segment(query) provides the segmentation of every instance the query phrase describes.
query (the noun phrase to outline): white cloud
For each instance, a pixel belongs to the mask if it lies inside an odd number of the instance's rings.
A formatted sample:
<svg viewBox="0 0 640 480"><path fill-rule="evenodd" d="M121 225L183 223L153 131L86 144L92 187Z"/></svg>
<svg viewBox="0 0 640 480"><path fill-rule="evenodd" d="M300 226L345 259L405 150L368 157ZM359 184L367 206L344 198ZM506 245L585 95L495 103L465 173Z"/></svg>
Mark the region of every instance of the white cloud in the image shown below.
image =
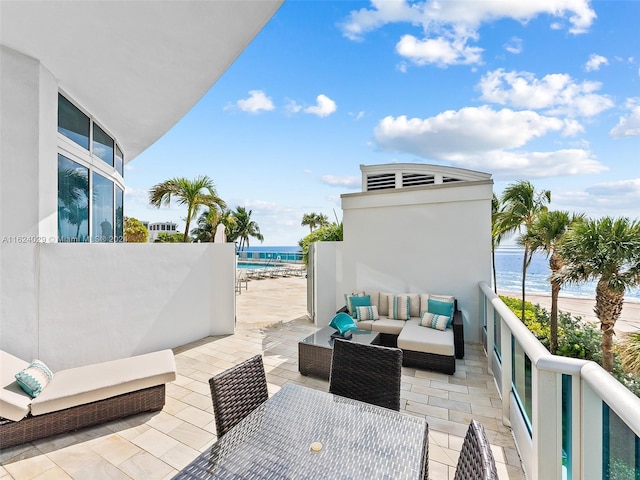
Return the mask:
<svg viewBox="0 0 640 480"><path fill-rule="evenodd" d="M285 112L290 115L294 115L302 110L302 106L293 100L289 100L285 107Z"/></svg>
<svg viewBox="0 0 640 480"><path fill-rule="evenodd" d="M496 111L487 106L464 108L458 111L448 111L427 119L388 116L381 120L374 130L374 137L377 144L383 150L414 154L431 161L447 161L466 168L491 171L497 176L519 176L538 177L592 173L600 172L606 169L585 149L564 149L548 152L534 152L516 151L531 141L554 131L564 135L581 131L581 126L576 122L541 115L532 111L515 111L507 109Z"/></svg>
<svg viewBox="0 0 640 480"><path fill-rule="evenodd" d="M620 118L618 123L610 132L610 136L614 138L630 137L635 136L640 136L640 98L628 99L625 107L631 112L627 115Z"/></svg>
<svg viewBox="0 0 640 480"><path fill-rule="evenodd" d="M521 152L493 151L481 156L466 156L456 163L465 168L491 172L497 177L508 178L537 178L600 173L608 169L595 159L589 151L580 149L562 149L549 152Z"/></svg>
<svg viewBox="0 0 640 480"><path fill-rule="evenodd" d="M512 37L507 44L505 44L504 48L510 53L514 54L518 54L522 53L523 49L523 40L517 37Z"/></svg>
<svg viewBox="0 0 640 480"><path fill-rule="evenodd" d="M586 191L590 194L602 196L616 196L620 195L625 196L631 196L640 200L640 178L624 180L619 181L600 183L586 189Z"/></svg>
<svg viewBox="0 0 640 480"><path fill-rule="evenodd" d="M238 108L243 111L251 113L258 113L261 111L270 111L275 109L275 107L270 97L269 97L261 90L251 90L249 93L249 97L245 99L241 99L236 102Z"/></svg>
<svg viewBox="0 0 640 480"><path fill-rule="evenodd" d="M606 57L596 54L591 54L591 55L585 66L586 71L598 71L602 65L608 65L608 60Z"/></svg>
<svg viewBox="0 0 640 480"><path fill-rule="evenodd" d="M539 110L546 110L551 114L559 114L590 117L596 115L613 106L613 102L609 96L593 93L601 88L601 83L589 81L578 83L567 74L550 74L538 79L532 73L511 71L507 72L503 69L498 69L487 73L482 77L477 87L481 92L481 100L519 108L525 108Z"/></svg>
<svg viewBox="0 0 640 480"><path fill-rule="evenodd" d="M435 64L441 66L460 64L475 64L481 62L481 54L483 50L478 47L474 47L467 45L467 38L445 37L418 39L412 35L406 35L403 36L396 46L396 50L398 54L410 60L415 64L420 66L428 64Z"/></svg>
<svg viewBox="0 0 640 480"><path fill-rule="evenodd" d="M307 107L304 110L305 113L313 114L320 117L324 117L328 116L336 111L337 107L335 101L323 94L319 94L316 99L316 105Z"/></svg>
<svg viewBox="0 0 640 480"><path fill-rule="evenodd" d="M508 109L496 111L487 106L480 107L467 107L457 111L446 111L434 117L423 119L415 118L409 119L405 116L393 117L389 116L381 120L374 130L374 137L378 145L383 149L410 152L427 158L434 157L446 160L454 160L458 154L472 154L502 149L518 148L535 138L540 137L551 131L563 131L565 125L563 121L556 118L543 116L531 111L515 111Z"/></svg>
<svg viewBox="0 0 640 480"><path fill-rule="evenodd" d="M350 188L360 188L362 181L361 177L349 176L341 176L325 175L321 177L321 181L326 184L333 187L334 186Z"/></svg>
<svg viewBox="0 0 640 480"><path fill-rule="evenodd" d="M548 15L570 22L569 31L574 34L584 33L588 30L596 16L594 11L590 8L588 0L487 1L462 2L455 0L427 0L410 3L406 0L371 0L371 7L352 11L348 17L340 26L345 36L353 40L362 40L366 33L390 23L408 23L421 26L424 33L423 40L411 35L404 35L396 46L396 51L419 65L433 63L440 65L481 63L481 48L468 45L469 41L478 41L478 30L482 24L502 19L512 19L524 23L540 15ZM561 28L561 23L555 22L551 28Z"/></svg>

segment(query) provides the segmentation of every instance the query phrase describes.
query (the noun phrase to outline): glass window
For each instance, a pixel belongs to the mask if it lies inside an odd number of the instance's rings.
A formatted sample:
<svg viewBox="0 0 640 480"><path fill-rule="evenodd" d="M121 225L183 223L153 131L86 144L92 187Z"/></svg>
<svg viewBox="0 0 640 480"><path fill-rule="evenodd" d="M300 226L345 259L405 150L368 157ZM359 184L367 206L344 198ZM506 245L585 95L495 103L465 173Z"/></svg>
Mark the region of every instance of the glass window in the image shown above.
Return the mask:
<svg viewBox="0 0 640 480"><path fill-rule="evenodd" d="M114 242L114 229L113 225L114 219L114 184L109 180L96 173L93 173L92 218L92 242Z"/></svg>
<svg viewBox="0 0 640 480"><path fill-rule="evenodd" d="M85 149L89 150L89 132L90 124L89 117L83 113L63 96L59 94L58 99L58 131Z"/></svg>
<svg viewBox="0 0 640 480"><path fill-rule="evenodd" d="M106 162L109 166L114 166L114 140L102 130L98 125L94 123L93 134L93 153Z"/></svg>
<svg viewBox="0 0 640 480"><path fill-rule="evenodd" d="M89 193L89 169L84 167L61 155L58 155L58 236L60 242L89 242L89 207L88 203Z"/></svg>
<svg viewBox="0 0 640 480"><path fill-rule="evenodd" d="M115 242L124 242L124 226L123 203L123 190L116 186L115 209Z"/></svg>
<svg viewBox="0 0 640 480"><path fill-rule="evenodd" d="M124 176L123 171L123 162L124 164L123 155L121 150L116 144L115 151L115 167L116 169L122 177Z"/></svg>
<svg viewBox="0 0 640 480"><path fill-rule="evenodd" d="M636 479L640 477L640 440L619 416L603 401L603 447L602 451L603 459L603 479L611 480L624 479Z"/></svg>

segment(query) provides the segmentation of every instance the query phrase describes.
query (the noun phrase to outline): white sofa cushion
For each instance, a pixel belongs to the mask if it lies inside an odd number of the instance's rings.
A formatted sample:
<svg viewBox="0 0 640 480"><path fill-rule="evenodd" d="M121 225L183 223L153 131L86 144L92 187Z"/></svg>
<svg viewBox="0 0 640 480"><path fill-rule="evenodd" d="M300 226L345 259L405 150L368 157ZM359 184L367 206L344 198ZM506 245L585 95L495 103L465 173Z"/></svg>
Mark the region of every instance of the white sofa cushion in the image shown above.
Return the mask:
<svg viewBox="0 0 640 480"><path fill-rule="evenodd" d="M387 316L388 314L388 296L391 296L396 295L392 292L379 292L379 301L378 310L380 315L383 316Z"/></svg>
<svg viewBox="0 0 640 480"><path fill-rule="evenodd" d="M382 333L397 335L402 331L405 326L407 322L405 320L401 320L391 319L386 317L380 316L380 320L374 321L371 328L372 331L376 331Z"/></svg>
<svg viewBox="0 0 640 480"><path fill-rule="evenodd" d="M365 320L363 321L359 321L357 322L357 326L359 330L366 330L371 331L372 329L372 325L378 321L377 319L376 321L370 320Z"/></svg>
<svg viewBox="0 0 640 480"><path fill-rule="evenodd" d="M57 372L48 385L38 397L34 398L31 404L31 412L34 416L106 399L123 394L173 381L176 377L176 368L174 356L171 350L165 350L147 354L64 370Z"/></svg>
<svg viewBox="0 0 640 480"><path fill-rule="evenodd" d="M420 326L420 319L413 318L406 322L397 339L397 344L400 349L449 356L454 356L455 352L454 345L454 338L453 329L449 328L443 331Z"/></svg>
<svg viewBox="0 0 640 480"><path fill-rule="evenodd" d="M428 311L428 300L431 299L443 302L454 303L455 300L453 296L446 295L442 295L420 294L420 313L414 316L419 316L422 311Z"/></svg>
<svg viewBox="0 0 640 480"><path fill-rule="evenodd" d="M15 374L28 367L29 363L6 352L0 350L0 417L14 421L18 421L25 417L28 413L32 399L18 384L15 378Z"/></svg>

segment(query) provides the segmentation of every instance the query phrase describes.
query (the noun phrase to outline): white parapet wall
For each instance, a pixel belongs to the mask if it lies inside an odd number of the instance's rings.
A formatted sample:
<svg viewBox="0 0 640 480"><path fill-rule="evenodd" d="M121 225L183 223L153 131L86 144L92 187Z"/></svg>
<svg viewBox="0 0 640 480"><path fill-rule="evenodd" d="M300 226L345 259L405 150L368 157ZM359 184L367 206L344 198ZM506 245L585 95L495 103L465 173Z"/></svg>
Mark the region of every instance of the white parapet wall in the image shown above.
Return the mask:
<svg viewBox="0 0 640 480"><path fill-rule="evenodd" d="M361 166L363 173L363 192L342 195L344 241L331 245L317 245L315 258L317 274L315 302L316 324L321 325L328 323L332 312L344 305L344 294L356 290L367 290L402 293L427 293L452 295L457 298L465 323L465 337L467 341L479 342L481 331L478 312L479 300L478 281L491 282L491 201L493 193L493 182L488 174L448 167L417 164L390 164L371 166Z"/></svg>
<svg viewBox="0 0 640 480"><path fill-rule="evenodd" d="M3 271L1 341L1 348L27 360L39 357L55 370L135 355L166 348L173 348L210 335L233 334L235 325L235 254L233 244L79 244L44 243L22 245L2 244ZM11 277L20 283L12 284Z"/></svg>

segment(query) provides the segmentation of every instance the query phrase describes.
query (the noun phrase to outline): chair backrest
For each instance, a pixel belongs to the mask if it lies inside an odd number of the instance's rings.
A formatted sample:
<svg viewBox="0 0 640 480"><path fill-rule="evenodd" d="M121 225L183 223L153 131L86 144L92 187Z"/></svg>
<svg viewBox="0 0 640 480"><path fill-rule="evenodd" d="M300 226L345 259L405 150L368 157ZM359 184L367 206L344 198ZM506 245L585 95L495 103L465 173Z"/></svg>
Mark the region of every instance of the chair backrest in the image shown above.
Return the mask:
<svg viewBox="0 0 640 480"><path fill-rule="evenodd" d="M400 349L358 343L336 338L334 342L329 390L331 393L398 411L400 407L400 393L402 358L402 353Z"/></svg>
<svg viewBox="0 0 640 480"><path fill-rule="evenodd" d="M257 355L213 377L209 381L213 403L217 434L219 438L227 432L268 399L268 392L265 372L261 355Z"/></svg>
<svg viewBox="0 0 640 480"><path fill-rule="evenodd" d="M458 462L455 475L454 480L497 480L498 476L493 455L482 424L475 420L472 420L469 426L463 443Z"/></svg>

